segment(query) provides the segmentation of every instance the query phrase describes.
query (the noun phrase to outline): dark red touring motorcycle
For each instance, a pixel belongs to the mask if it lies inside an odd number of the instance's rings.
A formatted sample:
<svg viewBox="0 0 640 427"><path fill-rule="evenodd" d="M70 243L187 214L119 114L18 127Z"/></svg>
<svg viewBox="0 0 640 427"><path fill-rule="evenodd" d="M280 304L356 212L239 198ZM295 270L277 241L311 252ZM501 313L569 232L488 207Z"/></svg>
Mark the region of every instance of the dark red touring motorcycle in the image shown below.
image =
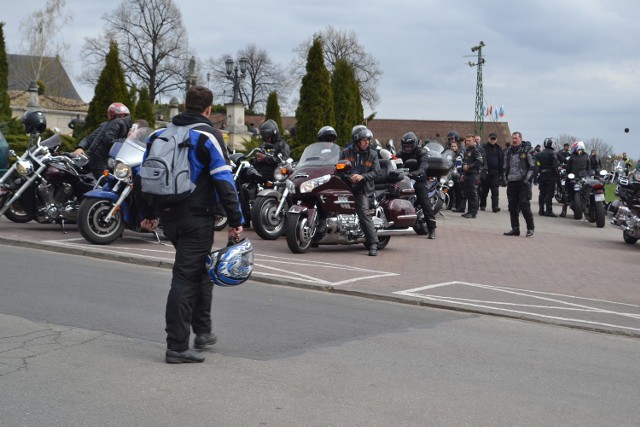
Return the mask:
<svg viewBox="0 0 640 427"><path fill-rule="evenodd" d="M293 204L287 213L285 221L285 232L288 245L293 253L305 253L311 246L340 244L345 245L365 243L365 238L356 213L355 200L346 178L351 174L351 162L339 159L340 147L332 143L319 142L310 145L306 148L289 181L291 195ZM417 216L410 199L414 192L410 181L401 170L395 170L390 160L381 160L382 176L375 181L375 200L371 200L374 208L373 222L379 238L378 250L385 248L390 240L390 236L414 232L412 227L415 223Z"/></svg>

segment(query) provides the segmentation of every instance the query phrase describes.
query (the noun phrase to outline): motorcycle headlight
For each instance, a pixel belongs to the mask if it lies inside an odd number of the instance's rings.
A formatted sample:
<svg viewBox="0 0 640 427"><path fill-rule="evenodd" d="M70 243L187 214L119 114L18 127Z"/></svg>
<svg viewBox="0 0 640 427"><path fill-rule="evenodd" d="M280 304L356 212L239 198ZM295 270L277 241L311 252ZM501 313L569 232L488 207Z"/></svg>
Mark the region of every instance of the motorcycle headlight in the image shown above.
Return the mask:
<svg viewBox="0 0 640 427"><path fill-rule="evenodd" d="M125 180L129 178L131 174L131 170L129 166L125 163L121 162L117 162L115 167L114 170L114 175L117 179L121 180Z"/></svg>
<svg viewBox="0 0 640 427"><path fill-rule="evenodd" d="M18 160L17 162L16 169L19 174L23 176L27 176L34 172L34 168L33 164L31 161L27 160Z"/></svg>
<svg viewBox="0 0 640 427"><path fill-rule="evenodd" d="M306 181L305 182L301 184L300 189L301 193L306 193L310 192L315 188L328 182L329 181L331 176L327 174L327 175L322 176L317 178Z"/></svg>

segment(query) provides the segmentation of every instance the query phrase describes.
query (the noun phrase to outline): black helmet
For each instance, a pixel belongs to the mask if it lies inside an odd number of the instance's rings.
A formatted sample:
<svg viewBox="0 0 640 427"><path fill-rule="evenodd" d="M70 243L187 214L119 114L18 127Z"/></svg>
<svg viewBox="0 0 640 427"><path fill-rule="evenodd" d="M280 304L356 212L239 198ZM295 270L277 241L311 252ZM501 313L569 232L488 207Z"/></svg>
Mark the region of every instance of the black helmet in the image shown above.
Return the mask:
<svg viewBox="0 0 640 427"><path fill-rule="evenodd" d="M264 141L270 141L272 137L278 136L278 125L274 120L270 119L260 125L259 131L261 136Z"/></svg>
<svg viewBox="0 0 640 427"><path fill-rule="evenodd" d="M414 132L406 132L401 139L401 145L402 149L405 153L409 153L415 149L418 145L418 139Z"/></svg>
<svg viewBox="0 0 640 427"><path fill-rule="evenodd" d="M351 138L353 142L357 142L361 140L366 138L370 140L372 139L373 135L372 133L366 126L362 125L357 125L352 128L351 137Z"/></svg>
<svg viewBox="0 0 640 427"><path fill-rule="evenodd" d="M555 145L556 142L554 138L549 138L546 138L543 143L545 149L546 148L554 149Z"/></svg>
<svg viewBox="0 0 640 427"><path fill-rule="evenodd" d="M461 141L460 140L460 137L458 133L455 131L449 131L447 135L447 140L452 139L453 139L457 142Z"/></svg>
<svg viewBox="0 0 640 427"><path fill-rule="evenodd" d="M38 110L34 111L30 111L25 113L22 118L22 123L24 124L26 132L30 134L38 133L42 133L46 128L46 119L44 113L41 111Z"/></svg>
<svg viewBox="0 0 640 427"><path fill-rule="evenodd" d="M317 135L317 140L320 142L335 142L338 138L336 130L333 127L329 126L323 126L319 131Z"/></svg>

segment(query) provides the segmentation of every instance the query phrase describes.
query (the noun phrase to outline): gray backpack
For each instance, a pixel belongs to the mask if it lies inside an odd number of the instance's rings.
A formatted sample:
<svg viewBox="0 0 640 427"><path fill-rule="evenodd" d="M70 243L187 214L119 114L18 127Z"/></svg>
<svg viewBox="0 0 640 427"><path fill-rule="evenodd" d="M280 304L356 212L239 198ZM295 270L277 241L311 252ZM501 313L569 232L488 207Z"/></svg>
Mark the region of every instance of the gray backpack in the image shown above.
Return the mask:
<svg viewBox="0 0 640 427"><path fill-rule="evenodd" d="M189 130L203 123L196 123L188 126L177 126L169 124L166 130L149 143L147 157L143 162L140 169L141 185L141 192L145 197L149 197L160 206L168 206L185 200L195 189L195 185L191 180L189 153L192 148L189 136Z"/></svg>

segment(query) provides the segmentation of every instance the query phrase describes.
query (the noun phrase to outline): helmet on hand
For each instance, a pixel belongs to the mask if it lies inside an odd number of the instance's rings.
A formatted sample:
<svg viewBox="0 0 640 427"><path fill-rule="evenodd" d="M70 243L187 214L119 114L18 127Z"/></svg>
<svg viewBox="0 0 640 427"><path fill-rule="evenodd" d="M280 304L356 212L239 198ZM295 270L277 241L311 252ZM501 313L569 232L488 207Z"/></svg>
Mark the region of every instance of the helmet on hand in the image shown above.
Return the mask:
<svg viewBox="0 0 640 427"><path fill-rule="evenodd" d="M414 132L407 132L409 133L405 133L401 139L401 143L402 151L406 153L409 153L415 149L418 145L418 139Z"/></svg>
<svg viewBox="0 0 640 427"><path fill-rule="evenodd" d="M555 147L556 142L554 138L549 138L546 138L543 143L544 148L550 149L554 149Z"/></svg>
<svg viewBox="0 0 640 427"><path fill-rule="evenodd" d="M206 268L211 279L216 285L223 286L235 286L243 283L248 280L252 272L254 259L253 248L251 241L244 237L241 241L232 244L219 250L212 252L207 256L206 264Z"/></svg>
<svg viewBox="0 0 640 427"><path fill-rule="evenodd" d="M276 137L279 131L277 123L273 119L269 119L261 124L259 130L262 139L266 142L270 142L272 138Z"/></svg>
<svg viewBox="0 0 640 427"><path fill-rule="evenodd" d="M581 150L586 151L586 149L585 145L583 141L575 141L571 146L571 153L574 154Z"/></svg>
<svg viewBox="0 0 640 427"><path fill-rule="evenodd" d="M44 113L41 111L38 110L26 112L23 116L21 120L25 127L25 131L30 134L41 133L46 129L46 119Z"/></svg>
<svg viewBox="0 0 640 427"><path fill-rule="evenodd" d="M357 125L352 128L351 137L351 138L353 142L357 142L363 139L367 139L371 140L373 138L373 134L372 133L366 126L362 125Z"/></svg>
<svg viewBox="0 0 640 427"><path fill-rule="evenodd" d="M329 126L323 126L319 131L317 135L317 140L320 142L335 142L338 138L336 130L333 127Z"/></svg>
<svg viewBox="0 0 640 427"><path fill-rule="evenodd" d="M121 103L112 103L108 108L107 113L109 121L115 118L119 118L128 116L131 114L127 106Z"/></svg>

